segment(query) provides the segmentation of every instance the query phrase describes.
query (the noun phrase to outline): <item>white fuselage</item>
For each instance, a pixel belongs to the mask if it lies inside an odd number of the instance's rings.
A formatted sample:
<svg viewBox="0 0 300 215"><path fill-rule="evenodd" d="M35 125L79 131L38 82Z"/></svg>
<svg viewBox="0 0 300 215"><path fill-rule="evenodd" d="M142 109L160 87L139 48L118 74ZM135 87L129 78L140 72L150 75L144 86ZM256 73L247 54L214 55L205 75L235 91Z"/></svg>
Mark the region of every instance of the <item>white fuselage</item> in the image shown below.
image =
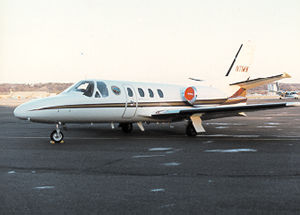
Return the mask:
<svg viewBox="0 0 300 215"><path fill-rule="evenodd" d="M193 108L197 107L235 104L241 102L245 102L245 98L239 99L229 99L233 92L227 93L213 87L195 86L197 98L193 104L189 104L185 99L183 94L187 86L132 82L93 80L86 80L90 85L94 87L88 94L84 95L83 90L79 87L83 86L83 81L72 86L57 96L33 100L17 107L14 112L15 116L19 118L37 122L56 123L56 122L67 123L74 123L120 122L159 121L150 117L151 115L164 110L181 109Z"/></svg>

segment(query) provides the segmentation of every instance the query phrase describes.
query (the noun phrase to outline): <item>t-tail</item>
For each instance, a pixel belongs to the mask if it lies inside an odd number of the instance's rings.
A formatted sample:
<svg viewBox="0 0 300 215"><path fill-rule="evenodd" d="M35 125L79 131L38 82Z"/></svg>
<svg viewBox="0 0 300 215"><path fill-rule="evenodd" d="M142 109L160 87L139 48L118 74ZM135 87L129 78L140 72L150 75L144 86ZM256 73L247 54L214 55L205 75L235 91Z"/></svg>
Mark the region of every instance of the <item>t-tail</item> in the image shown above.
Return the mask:
<svg viewBox="0 0 300 215"><path fill-rule="evenodd" d="M241 45L238 50L233 61L228 70L225 76L226 76L227 81L234 92L231 97L246 96L246 90L277 81L286 78L292 77L286 73L281 74L268 77L261 78L251 79L251 72L252 74L251 65L253 60L255 47L251 41L247 41L247 42Z"/></svg>

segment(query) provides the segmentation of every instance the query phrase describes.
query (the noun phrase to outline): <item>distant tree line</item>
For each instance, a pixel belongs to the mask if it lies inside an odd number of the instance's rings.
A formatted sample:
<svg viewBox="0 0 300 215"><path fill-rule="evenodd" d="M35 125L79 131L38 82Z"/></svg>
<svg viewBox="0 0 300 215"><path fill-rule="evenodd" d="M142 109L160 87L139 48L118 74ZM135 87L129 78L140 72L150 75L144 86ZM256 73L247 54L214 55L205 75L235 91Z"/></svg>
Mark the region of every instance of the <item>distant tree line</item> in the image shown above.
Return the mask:
<svg viewBox="0 0 300 215"><path fill-rule="evenodd" d="M13 92L20 91L44 91L50 93L59 93L61 92L73 84L74 83L38 83L36 84L0 84L0 94L9 94L12 90ZM300 91L300 84L286 83L280 83L279 85L281 90L292 91ZM250 93L254 93L258 92L267 91L267 85L263 85L265 86L260 86L256 88L254 88L248 91Z"/></svg>
<svg viewBox="0 0 300 215"><path fill-rule="evenodd" d="M73 84L74 83L39 83L35 84L0 84L0 94L7 94L11 92L12 91L14 92L19 91L44 91L50 93L59 93L61 92Z"/></svg>

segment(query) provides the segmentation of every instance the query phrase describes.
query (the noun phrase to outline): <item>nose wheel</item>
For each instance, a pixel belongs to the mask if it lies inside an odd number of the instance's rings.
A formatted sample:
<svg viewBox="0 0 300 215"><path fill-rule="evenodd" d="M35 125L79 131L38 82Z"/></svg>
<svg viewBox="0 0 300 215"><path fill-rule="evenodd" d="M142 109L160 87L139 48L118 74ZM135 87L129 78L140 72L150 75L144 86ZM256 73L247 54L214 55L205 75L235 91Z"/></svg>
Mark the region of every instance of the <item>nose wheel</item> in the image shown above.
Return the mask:
<svg viewBox="0 0 300 215"><path fill-rule="evenodd" d="M56 124L56 130L53 131L50 135L50 139L51 139L50 143L53 144L60 143L64 143L63 139L64 137L63 133L61 132L59 128L59 124Z"/></svg>

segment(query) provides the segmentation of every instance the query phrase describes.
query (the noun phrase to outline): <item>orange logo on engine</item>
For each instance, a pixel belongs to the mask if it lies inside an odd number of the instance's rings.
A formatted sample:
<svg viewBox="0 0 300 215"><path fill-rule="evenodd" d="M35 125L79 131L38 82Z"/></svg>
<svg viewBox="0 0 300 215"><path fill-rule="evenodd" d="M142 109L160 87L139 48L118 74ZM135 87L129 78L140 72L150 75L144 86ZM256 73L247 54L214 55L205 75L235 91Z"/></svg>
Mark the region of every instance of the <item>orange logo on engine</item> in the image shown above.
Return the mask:
<svg viewBox="0 0 300 215"><path fill-rule="evenodd" d="M236 66L236 72L248 72L249 67L247 66L238 66L240 65Z"/></svg>
<svg viewBox="0 0 300 215"><path fill-rule="evenodd" d="M195 90L191 87L189 87L185 90L184 95L185 99L187 99L189 101L193 100L195 96Z"/></svg>

